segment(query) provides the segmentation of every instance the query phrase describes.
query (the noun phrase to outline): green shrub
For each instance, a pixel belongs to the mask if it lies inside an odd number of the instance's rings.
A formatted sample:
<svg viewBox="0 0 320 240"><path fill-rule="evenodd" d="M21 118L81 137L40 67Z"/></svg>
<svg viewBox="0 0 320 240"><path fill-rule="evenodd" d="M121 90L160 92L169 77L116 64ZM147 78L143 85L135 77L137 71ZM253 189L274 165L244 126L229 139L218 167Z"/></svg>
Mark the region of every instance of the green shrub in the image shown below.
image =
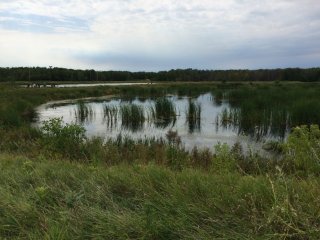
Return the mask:
<svg viewBox="0 0 320 240"><path fill-rule="evenodd" d="M212 166L214 171L225 172L234 172L237 168L237 163L235 157L230 148L227 144L223 144L219 143L216 145L215 146L215 155L213 160L213 164Z"/></svg>
<svg viewBox="0 0 320 240"><path fill-rule="evenodd" d="M63 125L62 118L54 118L43 122L43 126L41 128L42 136L41 143L50 151L54 153L59 153L64 155L70 158L76 158L84 154L84 146L86 138L85 135L85 130L82 126L75 124L69 124Z"/></svg>
<svg viewBox="0 0 320 240"><path fill-rule="evenodd" d="M311 125L310 127L303 125L304 126L294 128L292 132L289 136L286 146L286 158L288 162L293 162L295 167L297 171L302 171L308 174L320 174L320 130L318 125Z"/></svg>

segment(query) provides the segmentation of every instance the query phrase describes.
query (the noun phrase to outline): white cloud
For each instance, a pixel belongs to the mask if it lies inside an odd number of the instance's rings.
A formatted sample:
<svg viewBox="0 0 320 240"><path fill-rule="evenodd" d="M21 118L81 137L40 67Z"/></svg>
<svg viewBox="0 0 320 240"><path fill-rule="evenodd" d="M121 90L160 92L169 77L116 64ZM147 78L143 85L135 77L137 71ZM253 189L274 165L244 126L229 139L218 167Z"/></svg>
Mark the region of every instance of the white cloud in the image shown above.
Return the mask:
<svg viewBox="0 0 320 240"><path fill-rule="evenodd" d="M22 0L0 1L0 49L1 55L0 66L19 65L52 65L72 67L108 69L112 68L136 70L172 68L181 67L216 68L245 68L291 66L310 66L318 64L316 57L320 52L320 45L317 41L320 37L320 5L317 0L266 0L262 1L246 0L227 0L223 1L205 0L165 0L161 1L135 0L70 0L66 1L36 0L26 1ZM293 52L296 58L292 60ZM44 22L45 17L50 20Z"/></svg>

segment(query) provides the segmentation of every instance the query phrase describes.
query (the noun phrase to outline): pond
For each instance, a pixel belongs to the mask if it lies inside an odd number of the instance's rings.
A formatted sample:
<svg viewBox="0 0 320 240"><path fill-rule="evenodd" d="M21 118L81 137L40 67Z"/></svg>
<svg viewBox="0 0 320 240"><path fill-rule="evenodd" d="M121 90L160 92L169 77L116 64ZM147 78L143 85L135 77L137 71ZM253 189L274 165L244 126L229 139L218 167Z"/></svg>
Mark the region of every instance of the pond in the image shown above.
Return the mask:
<svg viewBox="0 0 320 240"><path fill-rule="evenodd" d="M289 131L288 125L281 134L272 131L271 125L266 128L262 125L242 126L241 119L240 109L231 105L228 100L221 99L211 93L204 93L195 97L172 95L167 95L156 98L150 98L140 97L128 98L112 96L98 99L87 99L68 101L51 102L37 107L38 117L37 125L41 125L42 122L51 118L62 117L65 123L77 123L84 126L88 137L98 136L107 139L109 138L116 139L120 134L134 139L155 138L161 138L165 139L169 131L176 131L180 137L183 144L188 150L196 146L202 148L206 147L212 149L215 144L222 143L226 143L232 145L239 143L246 149L260 150L263 143L269 140L280 140L284 139Z"/></svg>

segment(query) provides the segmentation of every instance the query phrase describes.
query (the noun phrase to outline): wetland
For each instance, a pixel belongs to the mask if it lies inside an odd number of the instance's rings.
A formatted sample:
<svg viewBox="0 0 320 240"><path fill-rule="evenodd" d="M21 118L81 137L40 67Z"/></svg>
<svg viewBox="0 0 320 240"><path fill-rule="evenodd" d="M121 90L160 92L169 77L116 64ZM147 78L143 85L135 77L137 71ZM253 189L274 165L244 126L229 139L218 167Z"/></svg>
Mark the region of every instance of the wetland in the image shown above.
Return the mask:
<svg viewBox="0 0 320 240"><path fill-rule="evenodd" d="M63 122L69 124L74 123L82 125L86 129L87 137L100 137L104 139L116 139L120 135L135 139L147 138L158 139L165 139L168 132L176 132L181 139L183 145L188 149L195 147L210 148L219 143L226 143L231 146L239 142L246 149L260 150L267 142L284 142L290 132L292 127L305 124L320 123L320 97L318 93L319 87L305 84L288 86L276 85L238 86L216 87L208 91L204 88L193 90L167 88L156 91L157 87L143 87L144 91L129 93L124 90L121 94L97 98L81 99L68 101L50 102L37 107L37 122L33 124L40 126L42 122L54 118L62 118Z"/></svg>

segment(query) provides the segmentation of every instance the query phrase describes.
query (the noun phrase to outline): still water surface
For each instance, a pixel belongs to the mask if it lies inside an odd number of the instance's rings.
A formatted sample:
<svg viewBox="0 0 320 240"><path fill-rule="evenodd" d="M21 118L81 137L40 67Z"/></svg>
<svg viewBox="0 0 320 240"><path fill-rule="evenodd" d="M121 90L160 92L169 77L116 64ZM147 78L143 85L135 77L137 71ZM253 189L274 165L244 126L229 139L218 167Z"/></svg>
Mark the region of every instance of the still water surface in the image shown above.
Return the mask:
<svg viewBox="0 0 320 240"><path fill-rule="evenodd" d="M207 147L212 149L215 144L222 143L226 143L232 145L238 142L246 149L251 149L256 150L260 149L264 142L271 139L278 140L284 137L265 133L257 139L257 134L253 134L258 126L252 126L251 134L241 130L236 121L227 123L222 120L224 112L233 109L227 101L215 102L214 97L211 93L206 93L195 98L191 98L187 96L182 97L175 95L166 96L173 104L176 112L176 116L175 120L165 122L164 124L160 124L151 118L151 110L155 104L155 99L147 98L139 98L127 99L116 97L111 97L103 99L84 99L80 101L67 101L51 102L37 107L38 117L37 125L41 125L42 122L51 118L62 117L65 123L77 123L84 126L88 137L98 136L105 139L112 138L116 138L119 134L136 139L141 138L166 138L166 133L170 130L176 131L181 138L182 143L188 150L195 146L202 148ZM134 104L143 108L145 119L138 127L130 127L122 122L120 107ZM196 123L189 121L187 116L190 106L191 101L197 104L201 109L200 117ZM105 111L106 107L110 109L117 109L116 117L111 117L107 115Z"/></svg>

